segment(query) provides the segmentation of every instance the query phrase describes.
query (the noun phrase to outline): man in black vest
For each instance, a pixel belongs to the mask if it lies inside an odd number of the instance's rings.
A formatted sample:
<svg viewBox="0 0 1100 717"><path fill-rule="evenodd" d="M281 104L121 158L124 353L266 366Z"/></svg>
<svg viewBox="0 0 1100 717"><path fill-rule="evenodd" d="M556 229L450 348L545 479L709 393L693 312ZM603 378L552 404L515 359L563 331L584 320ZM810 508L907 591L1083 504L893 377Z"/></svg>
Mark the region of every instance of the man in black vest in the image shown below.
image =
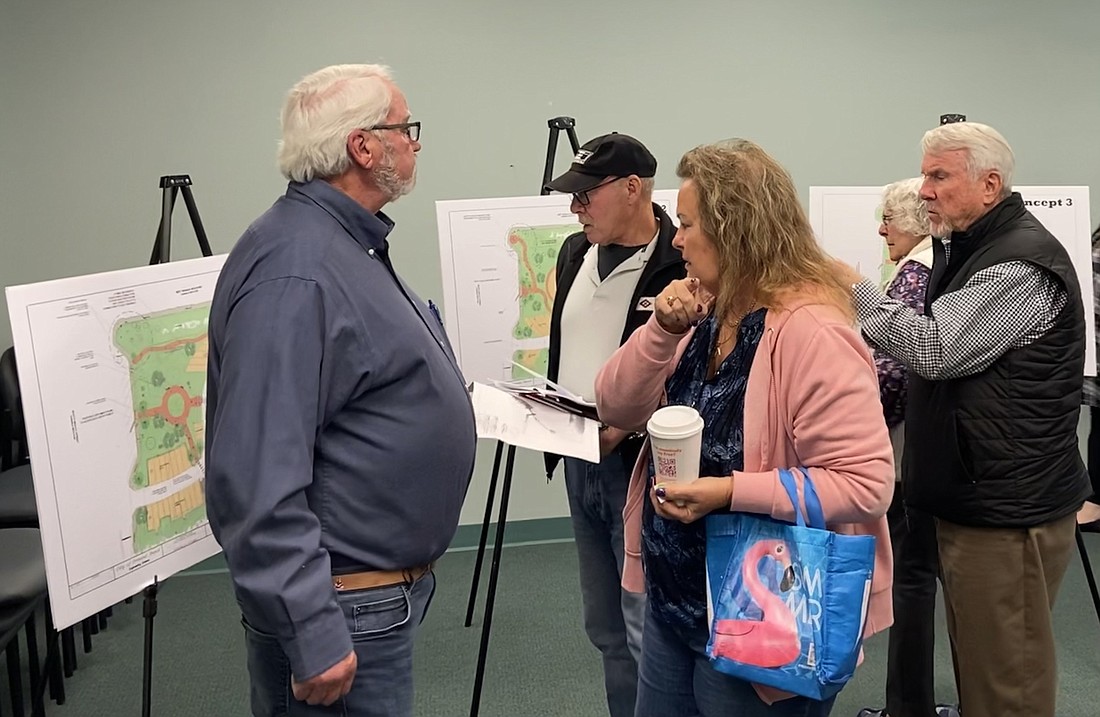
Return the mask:
<svg viewBox="0 0 1100 717"><path fill-rule="evenodd" d="M551 317L548 377L588 400L593 400L595 374L620 344L652 315L654 298L671 281L686 276L682 256L671 244L677 229L665 211L651 201L657 161L641 142L627 135L614 133L595 138L581 147L568 171L548 184L550 190L572 194L571 209L584 229L566 239L559 253L556 271L556 290ZM628 483L642 440L610 426L600 431L602 462L595 464L572 458L564 458L566 487L577 546L585 630L590 640L602 653L608 707L611 717L633 717L646 596L621 589L624 543L622 517ZM552 473L559 457L547 455L548 474Z"/></svg>
<svg viewBox="0 0 1100 717"><path fill-rule="evenodd" d="M864 334L878 347L907 363L910 372L902 482L908 510L930 512L936 519L943 584L962 714L968 717L1054 717L1057 685L1051 611L1074 544L1075 514L1089 494L1088 478L1079 451L1076 431L1080 409L1085 351L1085 322L1078 280L1066 250L1026 209L1020 194L1010 191L1015 157L1002 135L986 125L964 122L937 127L923 136L922 189L935 237L933 269L923 315L882 295L873 284L854 278L853 293Z"/></svg>

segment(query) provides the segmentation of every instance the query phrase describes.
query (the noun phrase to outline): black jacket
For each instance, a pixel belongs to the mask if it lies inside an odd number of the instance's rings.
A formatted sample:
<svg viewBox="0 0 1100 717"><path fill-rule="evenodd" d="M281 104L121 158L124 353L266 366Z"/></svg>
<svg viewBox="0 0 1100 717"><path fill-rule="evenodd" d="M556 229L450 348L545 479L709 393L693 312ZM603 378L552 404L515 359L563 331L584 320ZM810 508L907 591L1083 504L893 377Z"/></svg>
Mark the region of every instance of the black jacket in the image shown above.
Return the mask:
<svg viewBox="0 0 1100 717"><path fill-rule="evenodd" d="M642 300L655 298L673 280L684 278L686 273L681 253L671 244L677 228L665 211L653 203L653 210L659 224L657 240L651 258L646 262L631 299L631 306L620 339L620 345L653 315L653 305ZM583 231L571 235L564 241L558 256L556 268L556 290L551 315L550 336L547 377L557 382L561 355L561 317L566 298L591 245ZM620 444L620 452L633 452L628 458L636 457L642 441L629 439ZM560 457L554 454L544 454L548 478L552 475Z"/></svg>
<svg viewBox="0 0 1100 717"><path fill-rule="evenodd" d="M1026 261L1052 273L1066 289L1069 299L1050 330L1030 345L1009 350L983 372L950 380L931 381L909 374L903 482L907 504L951 522L969 526L1028 527L1043 524L1075 512L1090 492L1088 478L1078 450L1077 429L1082 388L1085 348L1084 312L1075 271L1065 249L1026 209L1018 194L1014 194L977 221L969 230L952 235L950 263L944 263L942 244L938 246L926 301L926 314L936 298L961 288L976 272L1008 261ZM974 331L991 330L976 325Z"/></svg>

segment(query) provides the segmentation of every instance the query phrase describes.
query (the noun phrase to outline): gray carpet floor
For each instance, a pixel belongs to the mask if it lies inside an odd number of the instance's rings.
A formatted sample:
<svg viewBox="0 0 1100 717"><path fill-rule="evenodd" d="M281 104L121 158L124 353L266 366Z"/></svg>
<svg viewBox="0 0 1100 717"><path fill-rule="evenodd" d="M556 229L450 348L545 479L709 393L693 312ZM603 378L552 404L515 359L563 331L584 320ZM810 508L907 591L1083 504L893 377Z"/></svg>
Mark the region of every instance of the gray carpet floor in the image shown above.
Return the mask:
<svg viewBox="0 0 1100 717"><path fill-rule="evenodd" d="M486 717L598 717L604 714L600 660L582 632L574 545L563 543L507 547L504 551L481 712ZM155 627L152 715L159 717L247 715L247 676L238 614L227 573L177 575L162 584ZM474 627L462 627L475 554L471 551L446 554L437 567L438 589L416 650L416 714L420 717L457 717L468 715L480 632L480 608ZM68 702L46 708L50 717L93 717L141 714L143 632L140 599L117 607L107 629L94 637L93 652L79 655L78 671L66 683ZM1100 629L1079 561L1072 562L1055 612L1060 674L1059 716L1090 717L1100 713ZM865 662L839 697L833 715L853 717L862 706L882 706L887 642L882 634L867 642ZM938 620L937 677L941 700L954 699L953 681L942 610ZM1088 536L1091 555L1100 570L1100 536ZM2 695L0 704L7 715L7 697Z"/></svg>

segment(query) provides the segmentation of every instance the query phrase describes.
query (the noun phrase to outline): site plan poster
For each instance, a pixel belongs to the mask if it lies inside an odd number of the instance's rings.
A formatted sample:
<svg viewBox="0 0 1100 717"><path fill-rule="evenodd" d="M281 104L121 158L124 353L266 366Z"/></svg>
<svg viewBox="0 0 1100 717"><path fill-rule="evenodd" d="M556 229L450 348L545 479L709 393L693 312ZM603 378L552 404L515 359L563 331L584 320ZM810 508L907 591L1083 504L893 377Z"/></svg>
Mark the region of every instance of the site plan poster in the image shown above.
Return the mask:
<svg viewBox="0 0 1100 717"><path fill-rule="evenodd" d="M466 380L487 383L498 380L531 378L528 369L539 376L546 376L551 308L556 290L556 259L566 237L582 228L569 209L571 195L548 195L544 196L443 201L436 203L444 292L445 326ZM675 220L676 190L657 190L652 199Z"/></svg>
<svg viewBox="0 0 1100 717"><path fill-rule="evenodd" d="M219 551L207 522L204 490L207 330L210 302L224 255L13 287L6 292L17 360L54 624L60 629L82 620Z"/></svg>

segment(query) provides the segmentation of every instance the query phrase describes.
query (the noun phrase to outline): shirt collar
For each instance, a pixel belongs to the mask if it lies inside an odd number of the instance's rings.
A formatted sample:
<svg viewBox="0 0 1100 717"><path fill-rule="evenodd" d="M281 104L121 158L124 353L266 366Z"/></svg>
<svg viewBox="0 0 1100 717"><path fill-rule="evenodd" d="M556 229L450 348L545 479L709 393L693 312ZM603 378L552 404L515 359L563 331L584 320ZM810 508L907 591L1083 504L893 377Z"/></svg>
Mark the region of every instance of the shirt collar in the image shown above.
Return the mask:
<svg viewBox="0 0 1100 717"><path fill-rule="evenodd" d="M323 180L315 179L305 183L289 182L287 196L297 193L303 195L329 213L364 249L384 252L389 248L386 240L395 223L382 211L373 214L346 194Z"/></svg>

